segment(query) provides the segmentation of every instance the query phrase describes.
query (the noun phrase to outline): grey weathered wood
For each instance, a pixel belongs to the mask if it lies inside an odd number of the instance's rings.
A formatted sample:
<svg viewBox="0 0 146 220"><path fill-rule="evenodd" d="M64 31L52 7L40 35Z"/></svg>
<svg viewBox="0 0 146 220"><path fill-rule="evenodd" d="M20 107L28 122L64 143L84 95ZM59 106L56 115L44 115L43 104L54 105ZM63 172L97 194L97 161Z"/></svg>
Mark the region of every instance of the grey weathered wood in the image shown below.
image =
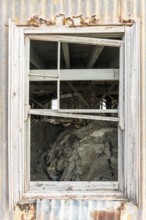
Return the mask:
<svg viewBox="0 0 146 220"><path fill-rule="evenodd" d="M60 107L60 60L61 56L60 58L61 54L60 55L61 51L61 44L59 40L58 45L58 52L57 57L58 55L57 62L57 74L58 72L57 77L58 77L57 82L57 109L61 108Z"/></svg>
<svg viewBox="0 0 146 220"><path fill-rule="evenodd" d="M120 117L119 121L119 125L122 130L124 130L124 43L122 43L122 45L120 49L120 67L119 82L119 119Z"/></svg>
<svg viewBox="0 0 146 220"><path fill-rule="evenodd" d="M29 76L35 76L44 77L57 78L58 76L58 70L56 69L55 71L54 69L50 70L45 70L39 69L41 70L29 70Z"/></svg>
<svg viewBox="0 0 146 220"><path fill-rule="evenodd" d="M133 158L133 148L132 139L130 138L131 132L131 126L135 126L131 120L131 115L132 114L131 110L131 75L131 47L131 33L129 28L126 28L125 37L125 76L124 74L125 80L125 123L125 144L124 142L125 149L124 147L125 153L124 163L125 183L125 188L126 186L125 192L128 197L131 195L132 198L135 199L132 191L134 182L133 182L131 186L131 180L133 180L134 172L133 166L129 166L129 165L134 163ZM129 155L129 147L131 147L131 152ZM130 126L130 121L131 121L131 125ZM129 173L128 171L129 169Z"/></svg>
<svg viewBox="0 0 146 220"><path fill-rule="evenodd" d="M105 113L103 114L110 113L118 113L118 109L104 109L106 110L102 109L59 109L59 112L68 113L92 113L92 114L96 113L94 114L99 113Z"/></svg>
<svg viewBox="0 0 146 220"><path fill-rule="evenodd" d="M131 28L126 27L125 40L126 44L125 45L125 98L125 141L124 145L125 155L124 159L125 159L124 167L125 177L125 191L127 196L132 199L138 204L141 204L141 199L139 198L139 194L141 189L140 162L140 151L141 147L140 142L140 123L141 119L140 114L140 77L139 54L139 24L135 23Z"/></svg>
<svg viewBox="0 0 146 220"><path fill-rule="evenodd" d="M38 36L33 35L29 35L29 38L32 40L49 41L58 42L58 41L66 43L76 43L81 44L94 45L105 46L116 47L120 47L121 45L121 40L116 40L97 38L82 37L62 35L36 35Z"/></svg>
<svg viewBox="0 0 146 220"><path fill-rule="evenodd" d="M12 144L13 138L13 134L11 130L12 130L13 124L13 117L12 119L13 113L12 99L12 95L13 91L12 92L13 86L12 84L13 80L13 66L14 68L12 56L13 54L13 45L14 41L13 30L13 25L10 20L9 23L9 75L8 90L9 88L8 94L9 98L8 99L8 128L9 126L8 135L8 157L9 165L8 163L9 170L8 168L9 182L9 207L11 210L14 205L14 190L13 192L14 184L14 179L13 175L14 169L14 165L12 162L14 157L13 146L13 142ZM17 32L17 29L16 30Z"/></svg>
<svg viewBox="0 0 146 220"><path fill-rule="evenodd" d="M29 81L56 81L59 79L55 77L49 77L51 76L47 77L49 76L35 75L29 75Z"/></svg>
<svg viewBox="0 0 146 220"><path fill-rule="evenodd" d="M140 173L140 149L141 147L140 142L140 111L140 88L139 56L139 52L137 45L139 41L137 27L137 23L131 28L125 28L126 32L125 45L125 59L126 61L124 70L125 86L124 98L125 104L125 131L123 131L125 139L122 143L123 151L122 150L123 155L119 155L123 161L124 175L124 191L125 195L138 204L140 204L140 198L139 198L141 182ZM8 117L9 125L8 137L9 153L9 191L10 207L11 207L22 198L21 196L23 191L24 191L22 182L27 181L25 175L28 163L27 152L22 154L27 150L23 143L25 139L21 136L26 128L24 128L24 120L28 119L19 111L23 111L24 105L23 77L23 67L25 63L22 66L23 54L24 50L20 49L19 32L18 30L10 25L10 49L9 53L10 57L9 67L9 119ZM36 189L32 192L28 189L23 195L23 199L46 198L65 199L69 198L108 199L124 200L123 192L115 190L111 191L105 188L105 190L100 190L100 186L97 191L88 192L85 188L86 191L81 193L76 191L70 193L67 191L61 191L58 193L43 191L43 186L46 186L44 181L40 190L39 189L40 185L35 183L32 186L30 181L30 185ZM26 29L26 33L49 33L53 32L59 33L60 28L55 30L52 27L43 29L29 27ZM84 33L84 31L89 33L89 29L80 28L80 32ZM70 29L68 30L73 33L77 33L77 29ZM30 111L37 111L35 110L28 110L28 106L26 106L26 114ZM28 81L28 77L25 71L26 82ZM63 29L62 31L67 33L67 29ZM76 114L71 114L71 116L77 117ZM97 27L93 30L99 32ZM106 33L106 28L101 31ZM118 185L122 185L120 181ZM24 37L21 42L24 42ZM45 114L44 109L42 114ZM39 111L34 113L39 114ZM49 183L46 184L49 188ZM47 113L49 117L51 115ZM115 33L117 29L115 28ZM61 117L62 113L60 113ZM121 154L120 150L119 154Z"/></svg>
<svg viewBox="0 0 146 220"><path fill-rule="evenodd" d="M25 183L24 178L25 174L24 173L24 160L25 148L24 141L25 137L24 132L25 134L24 127L24 120L25 116L24 107L24 97L25 91L24 89L25 85L21 83L24 81L25 74L24 71L25 56L24 52L25 48L24 43L25 39L23 29L21 29L20 32L20 67L19 71L20 79L20 83L21 87L19 95L21 99L20 102L20 119L19 117L20 123L20 129L21 137L20 152L19 156L20 162L20 178L19 176L20 182L20 190L19 194L20 200L23 196L24 192L24 187Z"/></svg>
<svg viewBox="0 0 146 220"><path fill-rule="evenodd" d="M95 33L100 35L100 37L102 36L106 37L113 36L118 36L122 37L124 33L124 26L119 26L119 22L117 25L113 24L114 25L104 25L106 26L101 25L101 26L99 25L95 27L73 28L68 28L64 26L49 26L49 28L40 27L39 29L34 27L24 27L24 33L28 35L29 34L61 34L59 33L64 34L84 34L91 33L89 34Z"/></svg>
<svg viewBox="0 0 146 220"><path fill-rule="evenodd" d="M31 181L30 184L30 192L44 192L43 187L46 189L44 190L50 192L54 191L58 192L59 191L70 191L67 189L72 188L72 191L77 191L84 192L85 190L85 189L89 191L96 191L100 189L101 191L104 190L118 190L118 182L116 181L108 181L110 182L104 181L99 182L91 181L93 182L87 181L79 181L77 185L75 181L71 182L70 181L56 182L52 182L50 183L49 181L44 183L43 181L39 181L39 183L35 181ZM40 185L40 187L37 186Z"/></svg>
<svg viewBox="0 0 146 220"><path fill-rule="evenodd" d="M62 43L62 47L65 61L66 67L68 69L70 69L70 58L69 51L69 47L68 43Z"/></svg>
<svg viewBox="0 0 146 220"><path fill-rule="evenodd" d="M93 50L88 52L90 53L88 55L86 68L90 69L90 67L91 69L100 55L104 47L98 46L96 46L91 49Z"/></svg>
<svg viewBox="0 0 146 220"><path fill-rule="evenodd" d="M30 63L32 63L36 68L40 69L44 69L45 68L45 64L41 58L36 52L33 46L31 44L30 55Z"/></svg>
<svg viewBox="0 0 146 220"><path fill-rule="evenodd" d="M25 69L24 76L25 74L24 81L24 108L25 112L24 119L24 130L25 128L24 137L24 148L25 146L24 157L24 191L26 191L29 189L30 175L30 135L31 137L30 130L30 116L28 115L29 103L29 80L28 76L30 68L30 40L29 38L25 38L24 58L24 65ZM26 161L27 159L27 163Z"/></svg>
<svg viewBox="0 0 146 220"><path fill-rule="evenodd" d="M33 198L33 200L42 199L49 199L56 200L54 199L69 200L69 199L76 200L74 199L83 200L81 199L95 200L100 199L98 200L103 200L110 201L108 200L119 201L125 201L127 202L128 200L122 192L118 190L108 190L109 189L105 190L89 191L85 190L84 192L76 191L68 191L52 192L43 192L45 191L37 192L26 192L24 195L24 199L28 201L28 200Z"/></svg>
<svg viewBox="0 0 146 220"><path fill-rule="evenodd" d="M121 191L124 191L124 185L125 181L124 176L124 160L123 162L124 154L124 103L124 87L125 89L124 83L125 85L124 76L124 64L125 66L124 59L124 41L121 46L120 51L120 63L119 61L120 66L119 83L119 112L118 114L119 118L118 135L118 154L118 175L119 187ZM125 39L123 36L123 42L124 40Z"/></svg>
<svg viewBox="0 0 146 220"><path fill-rule="evenodd" d="M60 113L59 111L44 109L30 109L29 111L28 109L28 114L33 115L39 115L46 116L59 117L74 118L84 119L95 120L109 121L113 121L117 122L119 121L118 117L112 117L100 116L84 115L77 114L65 113Z"/></svg>
<svg viewBox="0 0 146 220"><path fill-rule="evenodd" d="M22 65L24 48L22 42L24 42L24 35L21 35L22 32L9 20L9 79L8 112L8 156L9 188L9 207L11 211L15 204L22 198L23 190L23 184L22 169L23 164L22 162L23 154L22 148L23 150L23 121L24 117L23 112L24 108L23 97L23 70Z"/></svg>
<svg viewBox="0 0 146 220"><path fill-rule="evenodd" d="M60 80L64 81L79 80L90 80L107 81L118 81L119 79L119 70L117 69L66 69L61 69L60 72ZM57 70L30 70L29 73L29 77L30 81L55 81L55 78L57 78Z"/></svg>

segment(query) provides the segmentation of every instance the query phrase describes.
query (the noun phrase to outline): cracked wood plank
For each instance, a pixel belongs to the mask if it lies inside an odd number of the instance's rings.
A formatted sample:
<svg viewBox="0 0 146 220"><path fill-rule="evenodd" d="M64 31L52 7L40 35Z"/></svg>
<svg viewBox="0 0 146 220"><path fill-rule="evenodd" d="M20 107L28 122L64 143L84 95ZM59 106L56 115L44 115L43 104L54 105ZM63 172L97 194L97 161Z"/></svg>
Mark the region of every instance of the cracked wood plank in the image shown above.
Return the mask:
<svg viewBox="0 0 146 220"><path fill-rule="evenodd" d="M55 110L41 109L30 109L29 111L28 109L28 114L33 115L51 116L56 117L74 118L84 119L95 120L109 121L113 121L118 122L119 120L119 118L117 117L111 117L101 116L85 115L76 114L66 113L61 113L56 110L55 112Z"/></svg>

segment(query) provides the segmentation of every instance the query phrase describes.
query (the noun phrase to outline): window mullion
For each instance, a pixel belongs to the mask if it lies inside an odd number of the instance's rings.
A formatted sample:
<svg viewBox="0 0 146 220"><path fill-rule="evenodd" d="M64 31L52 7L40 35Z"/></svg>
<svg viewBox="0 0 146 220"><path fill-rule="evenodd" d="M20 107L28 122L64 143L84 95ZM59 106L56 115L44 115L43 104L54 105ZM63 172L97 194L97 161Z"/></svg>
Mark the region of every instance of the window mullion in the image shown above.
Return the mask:
<svg viewBox="0 0 146 220"><path fill-rule="evenodd" d="M118 175L119 187L122 192L124 189L124 168L123 164L124 156L124 140L123 142L124 134L124 125L125 127L124 118L124 62L125 64L124 59L125 59L124 54L124 41L123 42L120 48L120 59L119 66L120 66L119 70L120 75L119 73L119 109L118 113L119 119L118 136L118 152L119 150L118 157Z"/></svg>
<svg viewBox="0 0 146 220"><path fill-rule="evenodd" d="M30 69L29 65L30 59L30 39L28 38L26 38L26 45L25 52L26 50L25 57L25 61L26 65L25 70L25 86L24 84L25 90L24 104L25 116L25 125L24 123L25 129L25 146L26 148L24 158L24 174L25 172L24 179L24 191L28 190L29 186L30 178L30 134L30 118L31 116L28 112L30 108L29 103L29 73Z"/></svg>
<svg viewBox="0 0 146 220"><path fill-rule="evenodd" d="M58 75L57 84L57 98L58 108L57 108L59 111L60 107L60 52L61 44L59 40L58 42L58 52L57 67L57 77Z"/></svg>
<svg viewBox="0 0 146 220"><path fill-rule="evenodd" d="M73 118L85 119L94 120L109 121L113 121L117 122L120 120L116 117L100 116L89 115L81 114L64 113L61 113L55 110L41 109L31 109L28 111L29 115L34 115L49 116L58 117Z"/></svg>
<svg viewBox="0 0 146 220"><path fill-rule="evenodd" d="M120 60L119 67L120 65L119 71L120 69L119 74L119 125L122 131L123 129L124 131L124 75L123 77L124 73L123 75L124 58L123 53L124 55L124 46L123 44L125 43L122 43L120 50Z"/></svg>

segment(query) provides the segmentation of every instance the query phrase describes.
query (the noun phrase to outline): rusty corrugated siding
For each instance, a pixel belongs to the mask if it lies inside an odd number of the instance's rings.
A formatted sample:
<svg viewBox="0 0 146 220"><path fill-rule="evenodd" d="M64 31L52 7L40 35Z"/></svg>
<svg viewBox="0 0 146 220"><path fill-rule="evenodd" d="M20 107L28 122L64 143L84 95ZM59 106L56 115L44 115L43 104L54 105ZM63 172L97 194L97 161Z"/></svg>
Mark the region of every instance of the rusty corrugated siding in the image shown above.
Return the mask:
<svg viewBox="0 0 146 220"><path fill-rule="evenodd" d="M8 115L8 110L7 106L8 100L8 89L7 91L8 83L8 27L4 25L8 23L8 18L15 20L20 23L26 22L29 17L35 14L37 14L45 18L51 18L54 14L59 13L63 13L67 16L82 14L85 16L89 16L95 14L99 17L100 23L107 24L113 24L117 23L122 19L141 19L141 71L142 93L141 99L143 108L142 109L142 130L143 128L142 139L143 153L144 157L142 167L143 165L143 174L145 174L145 152L146 134L145 130L146 120L145 116L146 102L145 98L146 94L145 63L145 52L146 54L145 31L146 18L145 13L145 0L78 0L39 0L1 0L0 3L0 68L1 66L0 73L0 115L1 117L0 124L0 164L0 220L12 219L12 215L8 211L8 150L7 141L8 129L7 125ZM143 179L144 185L146 180L145 175L143 175ZM145 199L145 192L143 192L143 199Z"/></svg>
<svg viewBox="0 0 146 220"><path fill-rule="evenodd" d="M23 204L16 206L15 210L14 219L17 220L141 220L142 213L141 212L138 208L131 203L127 202L128 203L124 203L117 201L98 201L92 200L94 201L84 200L38 200L37 205L32 203Z"/></svg>
<svg viewBox="0 0 146 220"><path fill-rule="evenodd" d="M98 201L92 200L94 201L88 200L41 200L37 202L37 204L36 219L45 220L49 219L50 220L101 220L103 219L106 220L120 220L121 212L124 208L124 204L121 204L121 202Z"/></svg>
<svg viewBox="0 0 146 220"><path fill-rule="evenodd" d="M30 0L32 1L24 0L5 0L7 1L1 0L1 8L3 12L2 15L3 19L7 22L8 17L9 17L21 23L25 22L31 15L37 14L45 18L49 18L53 16L57 13L63 13L67 16L71 16L76 15L83 14L83 16L90 16L95 14L98 16L101 23L118 23L121 18L126 19L132 18L136 18L142 16L142 0L138 1L139 0L124 0L126 1L118 0L73 0L75 1L69 0Z"/></svg>

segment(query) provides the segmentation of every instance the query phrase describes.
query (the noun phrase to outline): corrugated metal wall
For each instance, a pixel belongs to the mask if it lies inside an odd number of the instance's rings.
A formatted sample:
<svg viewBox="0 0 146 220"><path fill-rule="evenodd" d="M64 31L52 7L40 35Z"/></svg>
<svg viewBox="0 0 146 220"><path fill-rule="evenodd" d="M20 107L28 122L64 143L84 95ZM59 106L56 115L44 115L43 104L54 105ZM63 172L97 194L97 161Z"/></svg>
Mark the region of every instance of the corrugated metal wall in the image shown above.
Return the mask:
<svg viewBox="0 0 146 220"><path fill-rule="evenodd" d="M66 16L69 16L82 14L85 16L89 16L94 14L98 15L101 22L106 23L117 23L120 18L136 18L142 16L143 12L142 13L143 7L142 5L144 1L140 0L123 0L125 1L119 0L73 0L75 1L69 0L30 0L32 1L26 0L1 0L2 20L1 18L2 26L4 21L7 22L7 18L9 17L13 19L19 20L20 23L25 22L28 17L37 14L45 18L47 17L49 18L53 16L57 13L65 13Z"/></svg>
<svg viewBox="0 0 146 220"><path fill-rule="evenodd" d="M33 203L25 204L23 204L16 206L15 213L15 220L35 220L33 219L40 220L141 220L142 212L135 206L130 202L126 203L122 203L118 201L112 201L80 200L38 200L37 205Z"/></svg>
<svg viewBox="0 0 146 220"><path fill-rule="evenodd" d="M82 14L85 16L89 16L95 14L99 17L100 23L107 24L112 24L119 23L120 19L141 19L141 70L142 94L141 98L142 102L142 128L143 130L142 135L143 159L142 164L143 170L143 174L145 173L145 144L146 140L145 135L145 126L146 122L145 117L145 105L146 101L145 100L146 95L145 84L146 80L145 79L145 25L146 23L145 18L145 0L73 0L17 0L0 0L0 144L1 142L0 149L0 220L11 219L13 218L8 215L8 157L7 158L8 152L7 140L8 128L7 126L8 122L8 110L7 106L8 102L8 39L8 18L15 20L19 23L25 23L28 18L36 13L44 18L51 18L54 14L59 13L63 13L67 16ZM146 180L145 176L143 175L143 183ZM145 192L143 192L143 196L145 197Z"/></svg>

